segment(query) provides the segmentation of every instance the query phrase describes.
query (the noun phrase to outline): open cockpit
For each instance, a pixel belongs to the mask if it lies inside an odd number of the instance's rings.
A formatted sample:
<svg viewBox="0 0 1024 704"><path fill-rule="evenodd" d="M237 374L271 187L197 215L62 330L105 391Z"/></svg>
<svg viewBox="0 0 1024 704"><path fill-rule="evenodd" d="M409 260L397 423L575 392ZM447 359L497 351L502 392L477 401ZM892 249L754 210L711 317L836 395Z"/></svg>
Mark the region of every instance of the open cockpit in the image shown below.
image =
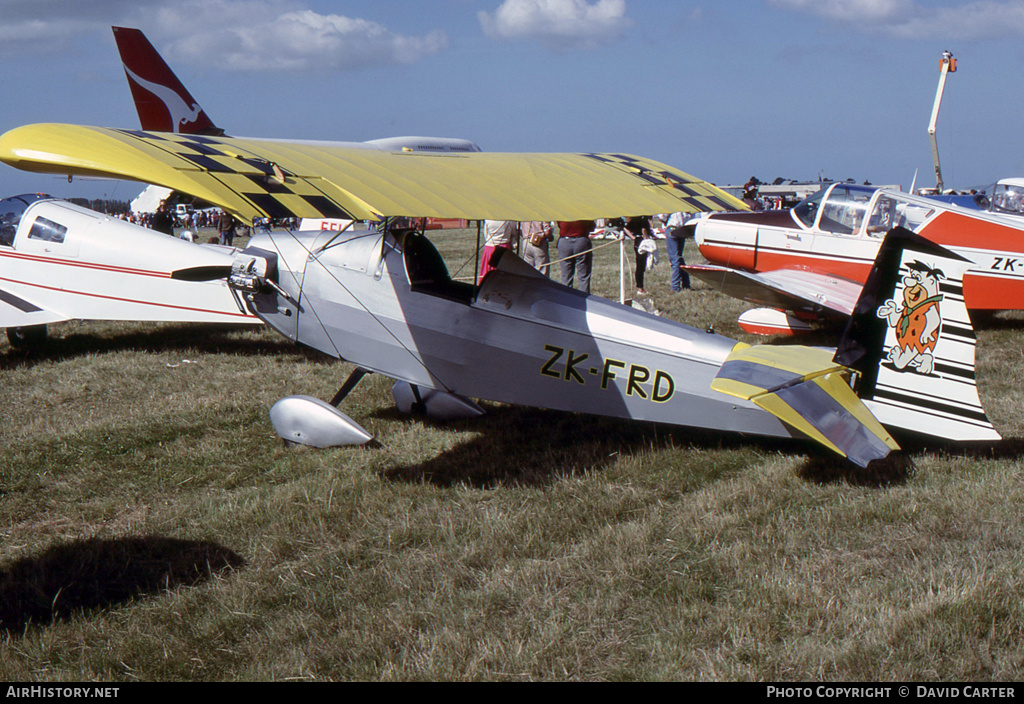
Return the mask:
<svg viewBox="0 0 1024 704"><path fill-rule="evenodd" d="M445 297L452 300L469 304L475 299L478 288L471 283L457 281L452 278L442 256L433 243L418 231L408 231L401 235L401 245L406 271L412 291Z"/></svg>

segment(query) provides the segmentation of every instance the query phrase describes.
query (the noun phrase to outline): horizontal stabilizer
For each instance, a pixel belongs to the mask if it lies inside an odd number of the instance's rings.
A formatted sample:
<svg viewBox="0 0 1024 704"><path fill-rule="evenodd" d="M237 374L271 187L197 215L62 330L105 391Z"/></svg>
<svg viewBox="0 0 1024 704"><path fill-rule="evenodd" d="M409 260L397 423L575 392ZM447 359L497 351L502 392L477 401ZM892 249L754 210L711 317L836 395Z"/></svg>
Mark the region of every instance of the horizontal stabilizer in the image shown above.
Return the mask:
<svg viewBox="0 0 1024 704"><path fill-rule="evenodd" d="M805 321L790 315L784 311L773 308L756 308L747 311L740 315L737 321L741 328L748 333L759 335L795 335L811 331L811 326Z"/></svg>
<svg viewBox="0 0 1024 704"><path fill-rule="evenodd" d="M799 346L763 346L751 347L740 344L736 346L725 361L712 385L715 390L749 400L815 440L863 467L873 460L883 458L899 447L849 386L849 371L832 361L832 351Z"/></svg>
<svg viewBox="0 0 1024 704"><path fill-rule="evenodd" d="M851 314L862 288L860 283L839 277L810 271L791 269L781 269L755 273L715 265L697 265L684 267L690 274L727 295L766 307L818 314L828 313L844 316Z"/></svg>

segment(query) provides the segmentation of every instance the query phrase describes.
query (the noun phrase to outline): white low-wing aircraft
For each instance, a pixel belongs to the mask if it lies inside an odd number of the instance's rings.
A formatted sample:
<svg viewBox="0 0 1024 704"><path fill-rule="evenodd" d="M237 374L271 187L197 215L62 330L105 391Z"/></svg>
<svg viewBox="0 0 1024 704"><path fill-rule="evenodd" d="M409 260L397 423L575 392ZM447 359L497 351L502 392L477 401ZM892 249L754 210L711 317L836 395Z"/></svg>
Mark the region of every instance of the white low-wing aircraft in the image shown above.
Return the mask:
<svg viewBox="0 0 1024 704"><path fill-rule="evenodd" d="M378 372L404 383L413 407L472 406L473 398L765 436L810 438L863 466L898 447L887 427L956 440L995 440L999 437L984 413L974 383L974 341L960 283L965 261L899 227L888 235L839 351L797 346L753 347L571 289L540 275L508 251L499 249L479 286L452 280L441 257L421 231L386 227L391 218L447 217L471 220L590 220L602 217L737 208L743 205L712 186L663 164L623 154L446 154L400 153L293 142L168 134L53 124L24 126L0 136L0 161L27 170L133 178L201 197L247 219L258 216L334 217L385 222L381 228L340 232L275 232L256 236L223 274L256 315L291 339L358 366L331 404L293 396L270 414L279 435L291 441L320 445L367 441L369 435L336 407L363 373ZM941 322L908 350L902 315L942 271L944 288L930 306Z"/></svg>
<svg viewBox="0 0 1024 704"><path fill-rule="evenodd" d="M259 324L260 320L247 311L225 283L209 279L209 272L232 265L233 249L196 245L60 200L36 194L0 199L0 327L5 328L13 345L26 345L43 341L48 323L76 319L190 322Z"/></svg>

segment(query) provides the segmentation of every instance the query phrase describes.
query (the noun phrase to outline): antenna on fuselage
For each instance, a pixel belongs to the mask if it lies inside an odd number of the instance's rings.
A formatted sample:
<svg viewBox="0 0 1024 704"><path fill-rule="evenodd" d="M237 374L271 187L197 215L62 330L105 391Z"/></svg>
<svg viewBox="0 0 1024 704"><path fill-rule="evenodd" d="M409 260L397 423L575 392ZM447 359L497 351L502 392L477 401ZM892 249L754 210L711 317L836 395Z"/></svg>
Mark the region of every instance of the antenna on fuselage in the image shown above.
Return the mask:
<svg viewBox="0 0 1024 704"><path fill-rule="evenodd" d="M928 130L930 140L937 185L937 193L942 194L944 187L941 170L936 137L936 125L945 85L947 74L956 71L957 62L950 51L944 51L940 64L940 75L937 92Z"/></svg>

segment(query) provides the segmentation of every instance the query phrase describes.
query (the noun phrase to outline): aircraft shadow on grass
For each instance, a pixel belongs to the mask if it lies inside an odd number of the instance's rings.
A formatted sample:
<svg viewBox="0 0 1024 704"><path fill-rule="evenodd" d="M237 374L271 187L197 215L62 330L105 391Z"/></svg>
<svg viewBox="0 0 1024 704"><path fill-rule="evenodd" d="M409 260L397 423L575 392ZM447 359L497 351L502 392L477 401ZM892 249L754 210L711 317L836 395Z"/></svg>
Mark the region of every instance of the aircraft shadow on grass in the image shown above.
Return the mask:
<svg viewBox="0 0 1024 704"><path fill-rule="evenodd" d="M806 456L794 471L803 481L821 485L837 483L882 489L907 483L915 471L914 457L927 451L982 461L1017 458L1024 453L1024 438L1006 438L994 442L960 443L913 435L899 437L904 449L863 469L808 442L756 437L743 438L726 432L672 427L554 411L484 404L488 414L476 420L445 424L446 428L476 433L474 437L424 462L394 467L382 473L386 480L401 482L425 482L444 487L464 484L479 488L502 486L545 486L562 479L608 469L622 457L647 451L704 452L751 449L750 457L724 458L721 463L705 462L698 472L681 481L681 485L699 488L746 470L763 452ZM376 418L398 422L409 419L391 408L375 413Z"/></svg>
<svg viewBox="0 0 1024 704"><path fill-rule="evenodd" d="M251 327L226 325L158 323L150 327L141 327L120 332L97 334L93 327L66 331L37 347L22 349L11 347L0 353L0 369L12 369L30 367L41 362L63 361L100 353L125 351L154 352L188 351L192 353L250 355L281 355L288 359L299 357L316 361L330 361L321 354L278 336L253 335Z"/></svg>
<svg viewBox="0 0 1024 704"><path fill-rule="evenodd" d="M999 312L985 311L974 311L971 316L972 322L976 330L981 331L995 331L1004 330L1019 331L1024 329L1024 319L1018 311L1003 311Z"/></svg>
<svg viewBox="0 0 1024 704"><path fill-rule="evenodd" d="M0 568L0 633L21 634L27 627L46 625L71 616L125 603L137 597L158 593L181 586L193 586L245 564L241 557L229 549L212 542L149 536L111 539L93 538L62 543L48 548L41 553L19 559Z"/></svg>
<svg viewBox="0 0 1024 704"><path fill-rule="evenodd" d="M851 484L882 487L904 483L912 472L912 462L901 452L864 470L810 443L783 439L740 437L726 432L656 425L649 423L526 408L484 404L488 415L475 420L448 424L444 427L475 432L476 436L424 462L392 468L384 472L384 479L405 482L425 482L444 487L462 484L482 488L501 486L544 486L565 478L607 469L621 457L646 451L670 450L681 453L750 448L754 452L778 452L808 456L796 471L803 480L816 483L846 482ZM699 473L680 482L695 489L747 469L755 457L703 463ZM378 418L390 420L409 419L393 409L376 413Z"/></svg>

